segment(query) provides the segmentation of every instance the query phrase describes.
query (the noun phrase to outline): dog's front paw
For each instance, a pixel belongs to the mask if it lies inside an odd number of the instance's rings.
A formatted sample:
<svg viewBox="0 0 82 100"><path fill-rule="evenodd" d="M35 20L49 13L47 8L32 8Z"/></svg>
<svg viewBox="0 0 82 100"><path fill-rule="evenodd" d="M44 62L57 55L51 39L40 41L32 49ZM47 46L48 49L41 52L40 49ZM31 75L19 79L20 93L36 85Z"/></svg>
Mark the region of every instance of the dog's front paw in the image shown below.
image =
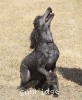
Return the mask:
<svg viewBox="0 0 82 100"><path fill-rule="evenodd" d="M53 95L54 97L58 97L60 93L59 94L59 90L54 90L54 94Z"/></svg>
<svg viewBox="0 0 82 100"><path fill-rule="evenodd" d="M50 92L54 97L58 97L60 93L59 94L59 90L58 85L52 85L48 88L50 88Z"/></svg>

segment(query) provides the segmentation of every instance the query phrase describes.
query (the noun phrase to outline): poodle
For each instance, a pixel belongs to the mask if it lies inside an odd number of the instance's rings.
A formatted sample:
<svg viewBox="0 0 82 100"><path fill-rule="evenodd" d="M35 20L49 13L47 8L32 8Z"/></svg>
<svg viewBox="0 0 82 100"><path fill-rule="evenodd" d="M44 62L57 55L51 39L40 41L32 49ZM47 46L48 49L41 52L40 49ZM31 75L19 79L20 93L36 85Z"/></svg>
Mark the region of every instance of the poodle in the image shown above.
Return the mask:
<svg viewBox="0 0 82 100"><path fill-rule="evenodd" d="M20 70L20 76L21 80L20 87L23 89L25 89L28 83L34 80L37 80L39 82L36 86L35 85L36 89L41 88L42 88L42 87L46 81L49 86L53 85L52 86L55 91L56 91L54 95L58 95L57 91L59 91L58 87L57 76L55 72L53 71L56 71L56 63L59 57L59 51L56 45L53 40L52 35L50 28L51 22L54 16L54 13L52 13L52 9L49 7L46 11L42 16L37 16L34 20L33 25L34 23L34 28L32 32L30 37L31 43L30 48L33 49L32 53L31 53L24 58L21 63ZM53 73L54 73L54 75L50 74Z"/></svg>

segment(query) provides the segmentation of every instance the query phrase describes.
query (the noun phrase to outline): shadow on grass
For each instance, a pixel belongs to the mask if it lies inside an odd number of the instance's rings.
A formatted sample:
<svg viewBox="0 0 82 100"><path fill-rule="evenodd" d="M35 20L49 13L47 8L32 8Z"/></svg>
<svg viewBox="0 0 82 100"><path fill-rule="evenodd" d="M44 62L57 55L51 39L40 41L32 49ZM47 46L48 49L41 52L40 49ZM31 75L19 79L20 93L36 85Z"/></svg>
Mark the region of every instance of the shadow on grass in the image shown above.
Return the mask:
<svg viewBox="0 0 82 100"><path fill-rule="evenodd" d="M68 80L70 80L78 84L78 85L82 85L82 70L81 69L73 68L69 68L59 67L58 70L61 75L62 73L62 76Z"/></svg>

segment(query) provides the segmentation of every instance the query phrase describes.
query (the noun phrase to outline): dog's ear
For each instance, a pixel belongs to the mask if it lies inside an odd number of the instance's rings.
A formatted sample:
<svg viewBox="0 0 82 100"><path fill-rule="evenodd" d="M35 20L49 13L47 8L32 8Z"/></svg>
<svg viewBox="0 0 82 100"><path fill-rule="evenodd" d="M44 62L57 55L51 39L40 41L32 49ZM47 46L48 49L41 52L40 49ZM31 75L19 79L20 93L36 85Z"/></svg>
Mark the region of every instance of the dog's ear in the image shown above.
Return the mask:
<svg viewBox="0 0 82 100"><path fill-rule="evenodd" d="M38 34L36 29L34 29L31 34L30 38L31 42L30 48L33 49L35 49L36 48L38 44L39 36L38 35L40 34Z"/></svg>

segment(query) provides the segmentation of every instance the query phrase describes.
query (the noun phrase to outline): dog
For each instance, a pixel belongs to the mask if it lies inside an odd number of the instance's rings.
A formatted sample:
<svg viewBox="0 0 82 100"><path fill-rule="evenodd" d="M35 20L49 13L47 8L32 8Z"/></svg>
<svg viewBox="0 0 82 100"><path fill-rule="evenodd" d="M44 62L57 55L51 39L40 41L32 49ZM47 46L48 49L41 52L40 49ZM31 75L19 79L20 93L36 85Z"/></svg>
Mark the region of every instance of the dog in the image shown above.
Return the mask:
<svg viewBox="0 0 82 100"><path fill-rule="evenodd" d="M37 16L34 20L33 25L34 23L34 28L32 32L30 37L31 43L30 48L33 49L32 53L31 53L24 58L21 63L20 68L20 77L21 79L20 88L25 89L27 84L32 81L34 80L38 80L39 82L36 87L38 90L38 88L42 88L42 87L46 81L49 86L51 86L52 84L52 86L55 91L59 91L57 82L55 81L57 81L57 77L53 78L51 77L56 76L57 76L55 72L53 76L49 71L51 71L53 73L56 69L56 63L59 57L59 52L58 48L54 42L52 37L52 33L50 29L52 18L53 20L54 14L53 12L52 14L52 9L49 7L43 15ZM50 80L53 79L54 83ZM54 93L57 95L59 94Z"/></svg>

